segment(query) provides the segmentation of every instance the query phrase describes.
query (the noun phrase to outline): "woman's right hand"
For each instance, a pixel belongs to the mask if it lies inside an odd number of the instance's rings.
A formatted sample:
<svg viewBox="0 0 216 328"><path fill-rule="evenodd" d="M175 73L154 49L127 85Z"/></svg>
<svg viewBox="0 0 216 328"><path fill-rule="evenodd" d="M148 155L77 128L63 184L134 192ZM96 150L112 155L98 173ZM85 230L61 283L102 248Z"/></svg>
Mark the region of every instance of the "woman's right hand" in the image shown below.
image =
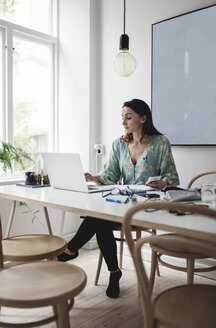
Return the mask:
<svg viewBox="0 0 216 328"><path fill-rule="evenodd" d="M163 189L167 186L167 182L160 179L161 180L159 180L146 184L146 186L148 186L152 188L155 188L159 190Z"/></svg>
<svg viewBox="0 0 216 328"><path fill-rule="evenodd" d="M101 184L99 180L96 176L92 176L91 174L87 172L86 174L85 172L85 178L87 182L93 182L97 184L98 185L100 185Z"/></svg>

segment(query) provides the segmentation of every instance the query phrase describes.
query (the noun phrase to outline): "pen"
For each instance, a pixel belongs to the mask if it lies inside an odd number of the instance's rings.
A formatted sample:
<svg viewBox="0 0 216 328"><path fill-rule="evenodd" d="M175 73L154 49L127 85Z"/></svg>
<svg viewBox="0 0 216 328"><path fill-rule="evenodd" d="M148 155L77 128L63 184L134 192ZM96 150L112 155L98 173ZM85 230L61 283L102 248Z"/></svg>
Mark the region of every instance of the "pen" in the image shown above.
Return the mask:
<svg viewBox="0 0 216 328"><path fill-rule="evenodd" d="M137 192L135 193L139 195L140 193L140 195L145 194L147 194L147 191L145 190L140 190Z"/></svg>
<svg viewBox="0 0 216 328"><path fill-rule="evenodd" d="M121 200L117 200L109 198L105 198L106 201L111 202L122 203L122 201Z"/></svg>

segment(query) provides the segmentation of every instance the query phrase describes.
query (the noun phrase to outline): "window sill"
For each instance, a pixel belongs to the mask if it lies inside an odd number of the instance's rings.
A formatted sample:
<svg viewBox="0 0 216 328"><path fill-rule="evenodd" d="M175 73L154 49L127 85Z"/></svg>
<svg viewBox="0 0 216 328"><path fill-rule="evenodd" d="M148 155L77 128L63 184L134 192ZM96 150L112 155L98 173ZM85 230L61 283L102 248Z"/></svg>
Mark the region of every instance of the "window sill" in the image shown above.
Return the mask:
<svg viewBox="0 0 216 328"><path fill-rule="evenodd" d="M24 182L24 178L22 177L0 177L0 186L3 185L9 185L19 183Z"/></svg>

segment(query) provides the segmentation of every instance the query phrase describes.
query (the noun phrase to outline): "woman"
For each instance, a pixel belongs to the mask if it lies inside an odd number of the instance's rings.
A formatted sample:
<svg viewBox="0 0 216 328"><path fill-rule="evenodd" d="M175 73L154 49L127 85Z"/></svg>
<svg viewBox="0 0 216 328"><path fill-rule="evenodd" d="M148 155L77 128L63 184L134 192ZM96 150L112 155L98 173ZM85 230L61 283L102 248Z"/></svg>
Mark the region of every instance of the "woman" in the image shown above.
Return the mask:
<svg viewBox="0 0 216 328"><path fill-rule="evenodd" d="M124 103L122 109L122 120L125 131L124 136L115 140L112 145L111 153L107 164L102 172L93 177L89 172L85 174L86 180L94 182L97 184L116 184L121 180L122 184L130 185L137 184L145 184L150 176L161 176L161 179L147 185L160 190L169 185L175 186L179 184L179 180L174 161L172 156L170 144L167 138L160 133L153 125L151 112L149 106L143 101L138 99L134 99ZM118 297L120 292L119 283L122 273L118 266L116 242L113 233L114 228L121 225L116 223L94 218L86 217L83 221L73 239L68 243L66 252L58 256L59 261L67 261L78 257L78 250L96 234L99 247L106 262L110 275L109 284L106 292L107 296L114 298Z"/></svg>

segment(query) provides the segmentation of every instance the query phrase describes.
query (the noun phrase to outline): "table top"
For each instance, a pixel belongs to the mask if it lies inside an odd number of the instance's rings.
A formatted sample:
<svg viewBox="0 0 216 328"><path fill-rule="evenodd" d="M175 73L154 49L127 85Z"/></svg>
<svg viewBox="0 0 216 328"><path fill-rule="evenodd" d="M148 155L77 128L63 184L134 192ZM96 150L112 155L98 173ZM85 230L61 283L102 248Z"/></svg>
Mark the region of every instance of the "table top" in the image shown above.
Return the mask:
<svg viewBox="0 0 216 328"><path fill-rule="evenodd" d="M126 212L132 205L131 203L125 204L113 202L108 202L103 198L101 197L101 193L85 193L54 189L52 187L40 188L27 188L14 185L8 185L4 186L0 186L0 197L12 200L36 204L49 208L54 208L70 212L76 213L80 215L86 215L99 218L122 223ZM216 219L208 218L198 215L192 215L178 216L161 210L156 212L148 213L143 211L136 214L133 219L132 223L144 228L152 228L172 232L182 233L182 234L211 241L216 243ZM216 210L216 203L211 206Z"/></svg>

